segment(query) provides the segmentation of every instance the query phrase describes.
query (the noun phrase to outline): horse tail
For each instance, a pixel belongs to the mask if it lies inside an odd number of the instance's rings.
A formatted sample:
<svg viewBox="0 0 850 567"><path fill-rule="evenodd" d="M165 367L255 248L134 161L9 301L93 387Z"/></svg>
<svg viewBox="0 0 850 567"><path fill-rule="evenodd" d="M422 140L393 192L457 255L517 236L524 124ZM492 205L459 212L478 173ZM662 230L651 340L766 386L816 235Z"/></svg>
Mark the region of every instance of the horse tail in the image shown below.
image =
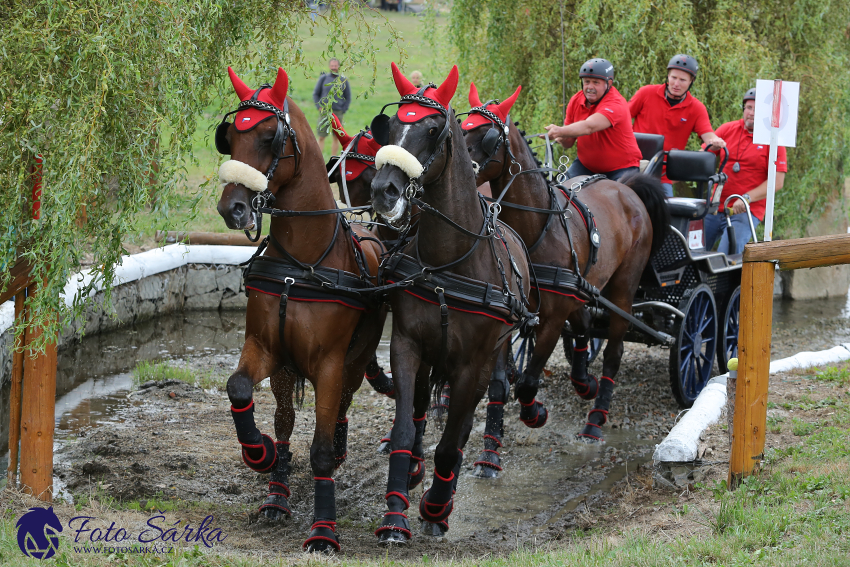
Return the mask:
<svg viewBox="0 0 850 567"><path fill-rule="evenodd" d="M643 203L649 215L653 230L653 235L650 256L654 255L664 243L670 224L670 217L661 183L656 177L642 173L637 173L628 176L620 181L634 191Z"/></svg>

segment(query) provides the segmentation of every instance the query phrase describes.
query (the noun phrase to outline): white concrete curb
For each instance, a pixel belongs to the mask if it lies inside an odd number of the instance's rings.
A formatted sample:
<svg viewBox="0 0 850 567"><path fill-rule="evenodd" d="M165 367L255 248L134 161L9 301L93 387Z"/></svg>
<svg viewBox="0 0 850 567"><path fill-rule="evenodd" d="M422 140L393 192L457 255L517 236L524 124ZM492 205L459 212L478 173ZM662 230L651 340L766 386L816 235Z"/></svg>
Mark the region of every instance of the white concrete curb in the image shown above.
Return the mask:
<svg viewBox="0 0 850 567"><path fill-rule="evenodd" d="M116 269L113 285L126 284L146 277L191 264L237 265L249 259L256 249L252 247L215 245L194 245L174 244L133 255L125 255ZM66 304L70 306L79 290L92 281L91 270L86 269L68 279L63 294ZM5 332L14 323L14 301L9 301L0 306L0 333ZM92 294L103 289L102 282L98 282L93 290Z"/></svg>
<svg viewBox="0 0 850 567"><path fill-rule="evenodd" d="M673 428L664 440L656 446L653 456L654 463L680 463L691 462L697 459L700 436L707 428L718 420L726 403L726 384L728 373L711 379L697 398L693 406ZM792 369L813 367L846 360L850 360L850 343L846 343L827 350L815 352L802 352L790 357L770 362L770 374L788 371Z"/></svg>

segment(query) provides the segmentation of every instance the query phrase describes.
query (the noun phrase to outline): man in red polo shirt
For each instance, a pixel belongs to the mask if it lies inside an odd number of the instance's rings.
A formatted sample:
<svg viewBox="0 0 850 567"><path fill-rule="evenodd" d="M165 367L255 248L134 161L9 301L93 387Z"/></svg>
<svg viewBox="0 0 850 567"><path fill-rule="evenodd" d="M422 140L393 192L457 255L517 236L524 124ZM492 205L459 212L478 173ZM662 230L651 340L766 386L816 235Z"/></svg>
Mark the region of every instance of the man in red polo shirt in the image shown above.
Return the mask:
<svg viewBox="0 0 850 567"><path fill-rule="evenodd" d="M546 129L550 137L568 149L577 143L577 157L568 170L568 177L601 173L614 180L618 180L626 174L638 171L641 155L634 136L627 102L612 84L614 75L613 65L607 59L590 59L582 65L579 75L583 88L571 98L567 106L564 126L548 125Z"/></svg>
<svg viewBox="0 0 850 567"><path fill-rule="evenodd" d="M725 142L713 132L708 113L704 105L689 92L698 72L698 65L696 59L686 54L678 54L669 61L667 68L667 81L663 84L645 86L638 90L629 102L630 115L634 118L633 129L636 132L664 135L664 152L673 149L686 149L690 133L695 133L707 144L720 148L725 147ZM666 176L666 171L661 179L667 197L673 197L672 182Z"/></svg>
<svg viewBox="0 0 850 567"><path fill-rule="evenodd" d="M723 171L729 175L721 196L719 213L712 215L707 215L704 220L706 244L710 249L720 236L718 250L727 254L741 253L745 245L752 236L744 205L739 199L731 203L732 215L731 220L735 230L736 240L735 249L730 251L723 207L723 203L728 196L735 194L741 195L749 202L754 228L764 219L766 204L769 149L769 144L753 144L753 133L756 89L750 89L743 97L743 116L741 120L726 123L717 128L717 135L726 140L729 158ZM787 164L786 148L779 146L777 153L775 189L777 193L783 186Z"/></svg>

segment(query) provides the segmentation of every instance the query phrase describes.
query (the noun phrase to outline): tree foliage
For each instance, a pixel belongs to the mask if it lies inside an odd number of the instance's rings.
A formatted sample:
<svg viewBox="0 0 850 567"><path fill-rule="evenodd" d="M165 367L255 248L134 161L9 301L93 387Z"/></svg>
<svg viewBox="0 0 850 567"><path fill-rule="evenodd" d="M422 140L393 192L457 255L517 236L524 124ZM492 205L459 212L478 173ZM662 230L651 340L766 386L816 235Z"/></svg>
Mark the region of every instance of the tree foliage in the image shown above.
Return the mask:
<svg viewBox="0 0 850 567"><path fill-rule="evenodd" d="M273 80L278 65L290 71L307 67L300 39L322 24L331 30L328 49L343 54L343 68L365 63L376 73L375 48L370 42L378 25L389 25L361 2L345 0L328 2L321 13L313 13L302 0L257 1L191 0L136 0L128 3L105 0L10 0L0 3L0 173L0 261L4 274L0 288L8 285L8 268L19 258L28 259L42 290L27 300L36 324L47 324L47 337L53 337L73 316L80 316L88 290L78 293L70 310L59 297L69 276L79 271L87 254L94 259L93 269L102 282L112 282L115 265L123 252L122 243L141 213L152 209L157 229L167 227L192 154L192 139L204 111L217 100L230 100L232 90L226 80L226 66L231 64L250 85ZM31 219L32 165L36 155L44 156L41 220ZM84 210L88 221L80 222Z"/></svg>
<svg viewBox="0 0 850 567"><path fill-rule="evenodd" d="M801 102L796 149L789 149L789 170L783 191L777 196L776 233L787 238L803 235L808 224L817 219L827 201L835 199L850 168L850 5L846 0L800 0L794 3L777 0L632 0L628 2L607 2L600 0L455 0L450 13L448 41L464 78L474 80L483 98L506 97L521 83L524 89L513 114L532 130L539 131L545 124L563 121L565 101L580 88L577 72L582 62L593 57L604 57L614 62L617 88L628 98L642 85L664 82L667 62L674 54L684 52L698 57L701 72L691 91L708 106L713 126L741 118L742 93L756 85L754 80L780 78L801 83Z"/></svg>

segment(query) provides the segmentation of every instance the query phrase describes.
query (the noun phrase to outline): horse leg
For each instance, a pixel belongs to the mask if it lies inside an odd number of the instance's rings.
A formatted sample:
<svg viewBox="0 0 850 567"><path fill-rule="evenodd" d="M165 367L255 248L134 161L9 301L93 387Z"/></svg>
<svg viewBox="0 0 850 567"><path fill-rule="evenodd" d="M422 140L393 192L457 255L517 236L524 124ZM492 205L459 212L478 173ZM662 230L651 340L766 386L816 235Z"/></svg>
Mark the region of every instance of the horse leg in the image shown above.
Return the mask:
<svg viewBox="0 0 850 567"><path fill-rule="evenodd" d="M423 532L432 535L441 535L449 529L448 518L453 510L453 496L456 491L458 479L464 456L462 449L468 439L472 424L476 405L483 395L483 387L479 393L475 370L467 369L459 373L453 385L453 396L450 402L447 422L440 441L435 452L435 465L434 476L431 487L424 493L420 501L419 512L421 517L426 523L435 524L439 527L441 533L437 534L435 528L423 524Z"/></svg>
<svg viewBox="0 0 850 567"><path fill-rule="evenodd" d="M291 494L288 484L288 478L291 471L291 460L292 456L289 440L294 427L295 415L293 404L294 375L286 370L282 370L276 375L271 378L271 387L277 402L277 408L275 414L275 444L278 456L278 461L271 471L269 482L269 489L268 496L258 510L269 520L276 521L284 516L291 517L291 512L288 500Z"/></svg>
<svg viewBox="0 0 850 567"><path fill-rule="evenodd" d="M508 399L510 385L507 376L507 371L509 352L509 342L507 341L500 349L490 381L488 391L488 401L484 435L484 449L478 459L474 464L473 476L480 478L495 478L502 469L498 449L502 447L504 406Z"/></svg>
<svg viewBox="0 0 850 567"><path fill-rule="evenodd" d="M617 314L611 313L607 345L603 354L603 373L599 380L598 393L593 409L589 412L585 426L578 437L590 442L600 442L603 438L601 426L607 422L615 384L614 379L618 373L624 349L623 340L630 323ZM639 278L635 277L629 277L629 270L618 270L607 286L609 300L628 313L631 313L631 306Z"/></svg>
<svg viewBox="0 0 850 567"><path fill-rule="evenodd" d="M302 546L308 552L326 552L332 550L340 551L340 547L336 533L336 514L334 481L332 477L337 462L334 447L334 440L344 388L343 383L343 370L344 352L332 353L325 358L318 370L315 384L316 398L316 425L310 453L311 466L314 476L314 517L309 536Z"/></svg>
<svg viewBox="0 0 850 567"><path fill-rule="evenodd" d="M521 372L515 388L515 395L520 403L520 420L527 426L533 428L543 427L548 419L548 413L543 404L535 399L539 387L540 377L546 362L557 344L564 321L557 317L541 317L543 324L537 327L537 340L531 360L525 369L516 369Z"/></svg>
<svg viewBox="0 0 850 567"><path fill-rule="evenodd" d="M242 459L249 468L262 473L270 472L277 463L278 456L275 444L269 436L261 433L254 422L253 386L272 373L276 357L269 355L255 336L249 336L243 348L238 367L228 380L226 388L231 404L231 413L237 434L237 438L242 448Z"/></svg>
<svg viewBox="0 0 850 567"><path fill-rule="evenodd" d="M369 362L366 367L365 377L372 388L377 392L385 395L391 399L395 399L395 391L392 377L387 375L379 364L377 359L377 355L373 354Z"/></svg>
<svg viewBox="0 0 850 567"><path fill-rule="evenodd" d="M596 377L587 372L589 356L589 341L586 335L591 322L590 312L585 307L572 312L570 319L570 327L577 335L572 353L570 378L577 393L583 400L594 400L599 392L599 383ZM566 336L563 340L570 340Z"/></svg>
<svg viewBox="0 0 850 567"><path fill-rule="evenodd" d="M408 518L405 512L409 507L409 491L412 450L415 444L417 433L414 417L414 394L416 383L424 379L427 383L428 375L424 373L418 345L406 337L394 334L391 345L393 366L393 373L396 390L396 411L391 434L391 451L389 457L388 478L386 494L387 510L383 517L381 524L375 532L379 545L406 544L412 536ZM425 417L423 411L418 417Z"/></svg>

